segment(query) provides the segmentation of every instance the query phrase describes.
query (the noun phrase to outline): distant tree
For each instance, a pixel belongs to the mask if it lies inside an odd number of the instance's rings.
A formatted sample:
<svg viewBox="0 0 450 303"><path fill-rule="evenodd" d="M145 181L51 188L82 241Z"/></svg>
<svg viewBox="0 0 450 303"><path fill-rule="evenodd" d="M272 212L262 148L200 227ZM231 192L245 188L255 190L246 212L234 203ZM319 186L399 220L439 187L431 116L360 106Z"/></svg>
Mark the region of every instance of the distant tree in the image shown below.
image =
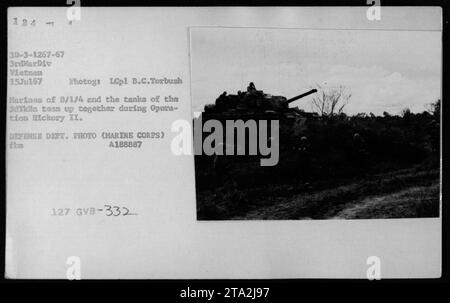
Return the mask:
<svg viewBox="0 0 450 303"><path fill-rule="evenodd" d="M439 99L434 102L431 103L426 106L429 113L433 115L436 119L440 119L440 116L441 100Z"/></svg>
<svg viewBox="0 0 450 303"><path fill-rule="evenodd" d="M385 110L383 113L383 116L387 118L392 116L387 112Z"/></svg>
<svg viewBox="0 0 450 303"><path fill-rule="evenodd" d="M342 112L338 114L339 119L343 120L347 120L348 118L348 116L343 112Z"/></svg>
<svg viewBox="0 0 450 303"><path fill-rule="evenodd" d="M330 116L342 114L344 107L348 104L351 94L347 93L345 86L334 87L328 88L324 88L319 85L317 85L318 92L312 101L313 108L317 111L320 116Z"/></svg>

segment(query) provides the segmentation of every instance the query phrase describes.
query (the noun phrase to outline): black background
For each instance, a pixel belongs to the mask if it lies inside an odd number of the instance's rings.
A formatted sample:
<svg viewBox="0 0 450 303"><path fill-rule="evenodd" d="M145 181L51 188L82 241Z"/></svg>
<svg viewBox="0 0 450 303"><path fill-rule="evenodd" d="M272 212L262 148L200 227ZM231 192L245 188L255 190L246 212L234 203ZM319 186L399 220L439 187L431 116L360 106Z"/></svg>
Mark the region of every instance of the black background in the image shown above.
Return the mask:
<svg viewBox="0 0 450 303"><path fill-rule="evenodd" d="M32 300L39 295L44 295L46 299L64 300L68 299L87 300L98 298L105 301L111 297L128 302L139 290L140 296L139 301L146 302L209 302L205 300L183 299L179 297L180 291L188 287L198 289L214 289L218 291L226 287L271 287L268 299L258 299L253 301L248 299L223 299L216 297L211 302L299 302L329 299L336 300L356 299L361 302L372 299L383 300L393 300L392 295L384 292L387 288L396 291L401 298L423 294L430 300L435 292L425 286L435 286L449 283L448 243L449 231L449 208L446 204L448 195L447 179L449 142L445 138L448 132L446 129L450 106L445 105L449 93L448 80L448 30L449 10L448 1L393 1L381 0L381 6L441 6L443 10L443 51L442 124L443 133L442 150L442 217L443 227L442 250L442 277L438 279L395 279L383 279L379 281L321 279L309 280L305 279L271 280L110 280L106 281L94 280L69 281L65 280L9 280L1 277L0 286L14 291L14 297L8 300L21 300L25 296ZM163 1L159 0L143 1L133 0L129 1L81 0L81 7L98 6L287 6L367 6L366 0L350 1L335 0L331 1L246 1ZM7 57L7 6L59 6L68 7L65 0L44 0L40 1L22 0L3 0L1 11L1 75L1 127L1 150L5 152ZM6 194L4 189L0 217L0 273L3 277L5 262L4 254L5 240L5 228ZM5 161L2 161L2 184L5 189ZM5 295L2 290L0 296Z"/></svg>

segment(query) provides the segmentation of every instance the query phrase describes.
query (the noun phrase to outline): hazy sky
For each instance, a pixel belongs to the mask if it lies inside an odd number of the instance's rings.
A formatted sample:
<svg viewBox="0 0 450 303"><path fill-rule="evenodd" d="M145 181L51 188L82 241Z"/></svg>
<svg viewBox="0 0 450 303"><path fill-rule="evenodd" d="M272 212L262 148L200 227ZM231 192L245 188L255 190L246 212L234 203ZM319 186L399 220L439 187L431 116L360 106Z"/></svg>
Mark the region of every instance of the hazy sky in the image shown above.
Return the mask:
<svg viewBox="0 0 450 303"><path fill-rule="evenodd" d="M250 81L254 82L257 89L261 89L270 94L291 97L306 91L316 84L327 86L345 85L352 96L345 112L351 114L362 112L380 114L385 111L395 114L407 107L415 112L424 110L426 104L440 98L441 90L441 31L347 30L262 29L242 28L192 28L191 33L191 62L193 107L194 111L202 111L204 104L212 103L221 92L235 93L239 90L245 90ZM311 96L295 102L291 105L311 111Z"/></svg>

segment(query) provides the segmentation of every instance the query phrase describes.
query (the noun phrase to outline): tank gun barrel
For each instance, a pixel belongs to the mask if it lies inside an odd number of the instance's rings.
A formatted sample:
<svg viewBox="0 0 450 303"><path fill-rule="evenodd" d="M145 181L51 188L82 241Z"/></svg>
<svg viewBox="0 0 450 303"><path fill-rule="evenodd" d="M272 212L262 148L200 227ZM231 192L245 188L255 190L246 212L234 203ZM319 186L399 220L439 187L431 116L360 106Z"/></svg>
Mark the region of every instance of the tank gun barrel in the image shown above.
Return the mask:
<svg viewBox="0 0 450 303"><path fill-rule="evenodd" d="M287 103L287 104L297 100L301 98L305 97L313 93L317 92L317 89L312 89L312 90L289 99L284 102Z"/></svg>

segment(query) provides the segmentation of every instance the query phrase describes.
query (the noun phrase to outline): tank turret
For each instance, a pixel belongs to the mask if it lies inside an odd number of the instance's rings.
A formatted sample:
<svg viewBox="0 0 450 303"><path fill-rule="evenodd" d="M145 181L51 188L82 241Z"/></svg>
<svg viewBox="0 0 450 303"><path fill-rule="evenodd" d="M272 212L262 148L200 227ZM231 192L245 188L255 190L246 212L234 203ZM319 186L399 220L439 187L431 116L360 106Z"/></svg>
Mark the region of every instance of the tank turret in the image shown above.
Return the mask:
<svg viewBox="0 0 450 303"><path fill-rule="evenodd" d="M287 100L286 99L286 103L290 103L307 96L313 93L317 92L317 89L313 89L307 92L294 97Z"/></svg>

